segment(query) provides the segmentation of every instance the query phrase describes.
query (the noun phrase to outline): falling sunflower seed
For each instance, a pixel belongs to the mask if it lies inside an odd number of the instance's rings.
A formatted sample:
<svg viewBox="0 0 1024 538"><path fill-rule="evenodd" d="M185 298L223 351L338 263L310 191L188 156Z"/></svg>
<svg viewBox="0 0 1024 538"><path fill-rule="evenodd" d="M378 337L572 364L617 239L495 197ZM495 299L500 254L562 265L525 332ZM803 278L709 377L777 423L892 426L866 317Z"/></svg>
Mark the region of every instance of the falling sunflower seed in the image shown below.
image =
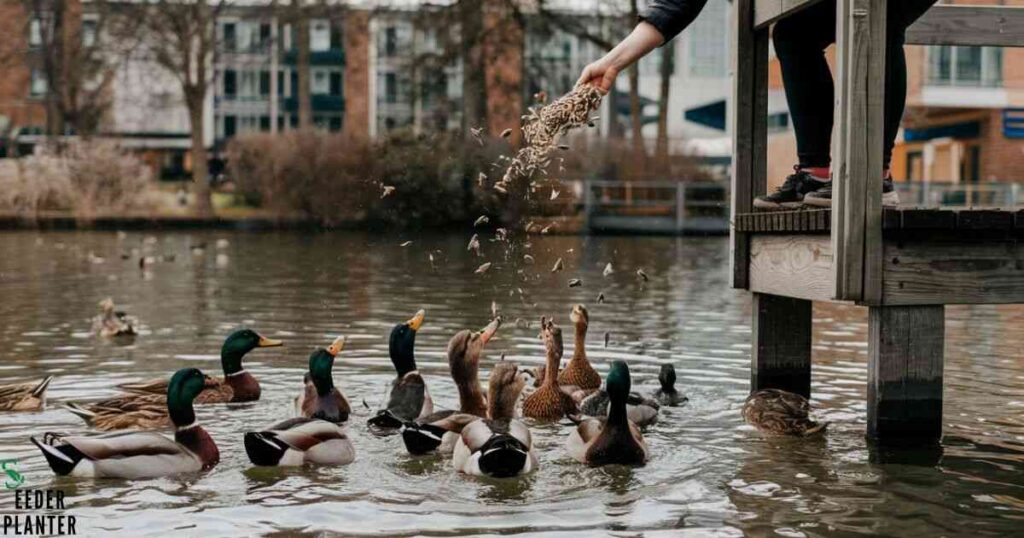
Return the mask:
<svg viewBox="0 0 1024 538"><path fill-rule="evenodd" d="M610 341L610 333L606 331L604 334L604 346L606 349L609 345Z"/></svg>
<svg viewBox="0 0 1024 538"><path fill-rule="evenodd" d="M471 134L474 138L479 144L480 146L484 145L481 135L483 130L482 126L477 128L470 128Z"/></svg>
<svg viewBox="0 0 1024 538"><path fill-rule="evenodd" d="M608 262L603 271L603 277L607 277L614 273L613 267L611 262Z"/></svg>
<svg viewBox="0 0 1024 538"><path fill-rule="evenodd" d="M380 198L382 199L394 193L396 189L394 186L384 185L382 185L382 193Z"/></svg>
<svg viewBox="0 0 1024 538"><path fill-rule="evenodd" d="M482 215L474 222L473 227L477 227L481 225L489 223L489 219L486 215Z"/></svg>
<svg viewBox="0 0 1024 538"><path fill-rule="evenodd" d="M555 225L555 223L552 223L542 229L540 233L543 235L547 234Z"/></svg>
<svg viewBox="0 0 1024 538"><path fill-rule="evenodd" d="M496 302L492 300L491 307L491 311L492 319L496 319L498 316L498 310L499 312L498 306Z"/></svg>
<svg viewBox="0 0 1024 538"><path fill-rule="evenodd" d="M564 266L562 258L558 258L551 270L552 274L553 273L560 271L564 268Z"/></svg>
<svg viewBox="0 0 1024 538"><path fill-rule="evenodd" d="M479 188L484 188L487 179L488 179L486 174L482 172L480 172L477 179Z"/></svg>
<svg viewBox="0 0 1024 538"><path fill-rule="evenodd" d="M511 128L507 128L500 134L501 138L509 138L511 135L513 131Z"/></svg>
<svg viewBox="0 0 1024 538"><path fill-rule="evenodd" d="M559 194L560 194L559 191L553 189L551 192L550 196L550 200L554 200L558 198Z"/></svg>
<svg viewBox="0 0 1024 538"><path fill-rule="evenodd" d="M649 279L648 275L641 269L643 268L638 268L636 272L636 274L642 281L647 282Z"/></svg>
<svg viewBox="0 0 1024 538"><path fill-rule="evenodd" d="M605 297L603 293L604 292L600 293L599 294L597 298L597 303L599 304L603 304L605 301Z"/></svg>
<svg viewBox="0 0 1024 538"><path fill-rule="evenodd" d="M507 191L504 186L503 186L499 184L494 184L493 189L502 194L507 194Z"/></svg>
<svg viewBox="0 0 1024 538"><path fill-rule="evenodd" d="M409 240L410 241L406 241L400 244L400 247L407 247L413 244L413 241Z"/></svg>
<svg viewBox="0 0 1024 538"><path fill-rule="evenodd" d="M524 230L526 233L530 233L533 227L534 227L534 221L530 221L525 225Z"/></svg>
<svg viewBox="0 0 1024 538"><path fill-rule="evenodd" d="M474 251L478 257L480 254L480 244L478 235L474 234L470 240L467 246L467 251Z"/></svg>
<svg viewBox="0 0 1024 538"><path fill-rule="evenodd" d="M491 262L487 262L479 266L474 272L476 274L483 274L487 272L491 266Z"/></svg>
<svg viewBox="0 0 1024 538"><path fill-rule="evenodd" d="M525 262L531 264L535 263L535 261L534 257L528 254L523 254L523 258Z"/></svg>
<svg viewBox="0 0 1024 538"><path fill-rule="evenodd" d="M431 268L436 271L436 267L434 258L433 253L428 253L428 256Z"/></svg>
<svg viewBox="0 0 1024 538"><path fill-rule="evenodd" d="M583 283L582 284L582 280L578 278L574 278L569 281L568 285L570 288L577 287L581 287Z"/></svg>
<svg viewBox="0 0 1024 538"><path fill-rule="evenodd" d="M563 144L559 145L558 144L558 149L565 151L567 151L571 148L567 145Z"/></svg>

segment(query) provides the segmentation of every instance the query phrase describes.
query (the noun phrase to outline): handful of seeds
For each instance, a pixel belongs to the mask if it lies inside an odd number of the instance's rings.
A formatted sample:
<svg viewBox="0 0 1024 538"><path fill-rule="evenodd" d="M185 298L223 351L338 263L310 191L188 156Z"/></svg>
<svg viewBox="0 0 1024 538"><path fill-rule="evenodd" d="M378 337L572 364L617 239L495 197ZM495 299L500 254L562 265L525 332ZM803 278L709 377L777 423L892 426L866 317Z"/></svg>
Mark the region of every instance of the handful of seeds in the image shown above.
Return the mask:
<svg viewBox="0 0 1024 538"><path fill-rule="evenodd" d="M501 180L493 186L501 192L506 192L510 184L518 178L528 178L537 171L544 172L550 163L549 153L558 147L558 139L570 130L593 122L591 115L599 106L603 95L595 86L587 84L575 87L572 91L555 101L538 109L532 107L528 114L523 117L522 131L524 136L525 146L517 152Z"/></svg>

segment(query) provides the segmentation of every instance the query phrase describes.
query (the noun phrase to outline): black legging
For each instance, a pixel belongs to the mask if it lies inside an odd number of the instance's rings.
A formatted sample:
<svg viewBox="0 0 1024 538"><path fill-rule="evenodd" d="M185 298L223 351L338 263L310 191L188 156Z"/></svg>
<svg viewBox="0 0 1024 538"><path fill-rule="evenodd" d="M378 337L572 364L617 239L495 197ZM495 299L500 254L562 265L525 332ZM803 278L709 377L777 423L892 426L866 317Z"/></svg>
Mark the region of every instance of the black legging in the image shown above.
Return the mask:
<svg viewBox="0 0 1024 538"><path fill-rule="evenodd" d="M834 82L823 51L836 40L836 1L826 0L821 3L784 19L776 24L773 31L775 51L780 62L787 100L796 135L799 163L801 167L829 167L834 108ZM884 165L888 168L897 134L904 110L907 90L906 61L903 48L906 29L934 4L937 0L890 0L888 4L886 60L884 142Z"/></svg>

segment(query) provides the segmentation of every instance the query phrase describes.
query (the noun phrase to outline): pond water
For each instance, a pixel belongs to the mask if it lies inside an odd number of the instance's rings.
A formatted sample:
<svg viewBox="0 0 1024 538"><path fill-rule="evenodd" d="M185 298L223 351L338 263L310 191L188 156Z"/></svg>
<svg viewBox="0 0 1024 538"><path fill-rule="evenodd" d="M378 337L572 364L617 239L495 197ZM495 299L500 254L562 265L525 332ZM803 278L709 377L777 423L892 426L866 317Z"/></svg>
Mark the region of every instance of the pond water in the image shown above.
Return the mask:
<svg viewBox="0 0 1024 538"><path fill-rule="evenodd" d="M948 307L944 437L941 451L886 454L865 442L866 310L820 304L815 308L813 406L818 418L833 422L826 437L815 441L767 440L743 423L739 411L748 389L750 299L728 286L728 242L723 238L543 237L532 240L533 267L503 260L499 244L483 241L484 256L495 264L482 276L472 272L483 261L467 251L464 235L243 233L8 232L0 235L0 377L3 383L56 374L45 412L0 415L0 457L19 459L27 487L64 489L81 534L157 535L170 532L207 536L319 533L350 535L577 534L849 536L859 534L901 536L1020 535L1024 523L1024 307ZM386 339L390 327L423 307L428 315L417 340L417 359L439 407L457 405L444 354L448 338L461 328L481 328L489 319L493 300L507 319L530 319L530 329L508 322L489 346L480 370L484 376L501 353L530 367L543 361L536 320L545 313L567 327L571 303L587 303L592 323L588 354L602 375L611 359L626 359L640 392L654 391L659 364L673 362L689 404L668 410L646 436L653 457L645 468L584 468L570 459L563 447L568 425L534 427L541 462L538 472L519 480L484 480L456 475L443 458L407 456L398 437L377 437L366 431L367 405L376 408L392 375ZM207 475L131 482L55 479L27 437L47 431L85 432L85 426L58 403L110 396L115 384L193 366L217 375L222 337L241 324L286 341L286 347L252 351L244 363L263 385L263 399L252 404L197 406L198 417L220 445L223 461ZM350 430L358 451L357 461L346 468L280 470L251 468L242 446L242 433L288 417L312 346L325 346L340 332L350 339L334 370L336 382L358 408ZM108 296L141 320L143 334L129 344L102 341L87 334L98 300ZM140 269L133 251L175 257ZM13 512L13 495L0 493L0 512ZM552 275L550 268L562 256L567 270ZM617 271L606 279L601 270L610 261ZM650 275L647 284L637 282L637 267ZM568 288L569 278L583 278L583 287ZM203 254L189 249L205 243ZM600 291L608 302L595 304Z"/></svg>

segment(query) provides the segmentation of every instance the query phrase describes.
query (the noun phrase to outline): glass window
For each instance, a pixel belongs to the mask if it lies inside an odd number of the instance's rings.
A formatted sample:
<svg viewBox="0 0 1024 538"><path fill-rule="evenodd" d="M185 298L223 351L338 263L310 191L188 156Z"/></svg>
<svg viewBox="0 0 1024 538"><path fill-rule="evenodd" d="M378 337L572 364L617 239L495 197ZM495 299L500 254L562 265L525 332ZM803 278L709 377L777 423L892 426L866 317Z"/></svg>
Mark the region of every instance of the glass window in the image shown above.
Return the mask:
<svg viewBox="0 0 1024 538"><path fill-rule="evenodd" d="M236 50L237 44L237 37L236 24L233 22L225 22L222 27L223 48L227 51L232 51Z"/></svg>
<svg viewBox="0 0 1024 538"><path fill-rule="evenodd" d="M262 97L266 97L270 95L270 71L261 71L259 74L259 95Z"/></svg>
<svg viewBox="0 0 1024 538"><path fill-rule="evenodd" d="M43 45L43 21L38 18L34 18L30 21L29 30L29 45L34 47Z"/></svg>
<svg viewBox="0 0 1024 538"><path fill-rule="evenodd" d="M237 131L237 118L232 115L226 115L224 118L224 138L228 138L234 136Z"/></svg>
<svg viewBox="0 0 1024 538"><path fill-rule="evenodd" d="M330 90L328 72L323 69L312 69L311 92L318 95L328 94Z"/></svg>
<svg viewBox="0 0 1024 538"><path fill-rule="evenodd" d="M929 48L929 67L928 80L930 84L937 85L994 87L1002 84L1002 49L993 47L945 46L934 46Z"/></svg>
<svg viewBox="0 0 1024 538"><path fill-rule="evenodd" d="M86 47L90 47L94 45L96 41L96 34L98 22L97 20L89 18L85 18L82 20L81 33L82 44Z"/></svg>
<svg viewBox="0 0 1024 538"><path fill-rule="evenodd" d="M327 20L313 20L310 25L310 47L311 51L325 51L330 50L331 38L330 26Z"/></svg>
<svg viewBox="0 0 1024 538"><path fill-rule="evenodd" d="M223 83L224 87L224 94L226 98L233 99L237 94L237 74L235 70L228 69L224 71L224 79Z"/></svg>
<svg viewBox="0 0 1024 538"><path fill-rule="evenodd" d="M30 91L30 95L36 97L42 96L47 93L48 86L47 79L42 70L37 69L33 69L31 73Z"/></svg>
<svg viewBox="0 0 1024 538"><path fill-rule="evenodd" d="M335 96L342 96L342 73L339 71L331 71L330 74L329 87L330 85L329 91L330 95Z"/></svg>
<svg viewBox="0 0 1024 538"><path fill-rule="evenodd" d="M385 73L385 102L390 103L396 103L398 100L397 78L395 73Z"/></svg>
<svg viewBox="0 0 1024 538"><path fill-rule="evenodd" d="M395 56L397 49L397 29L392 26L388 26L385 30L385 37L384 56Z"/></svg>

